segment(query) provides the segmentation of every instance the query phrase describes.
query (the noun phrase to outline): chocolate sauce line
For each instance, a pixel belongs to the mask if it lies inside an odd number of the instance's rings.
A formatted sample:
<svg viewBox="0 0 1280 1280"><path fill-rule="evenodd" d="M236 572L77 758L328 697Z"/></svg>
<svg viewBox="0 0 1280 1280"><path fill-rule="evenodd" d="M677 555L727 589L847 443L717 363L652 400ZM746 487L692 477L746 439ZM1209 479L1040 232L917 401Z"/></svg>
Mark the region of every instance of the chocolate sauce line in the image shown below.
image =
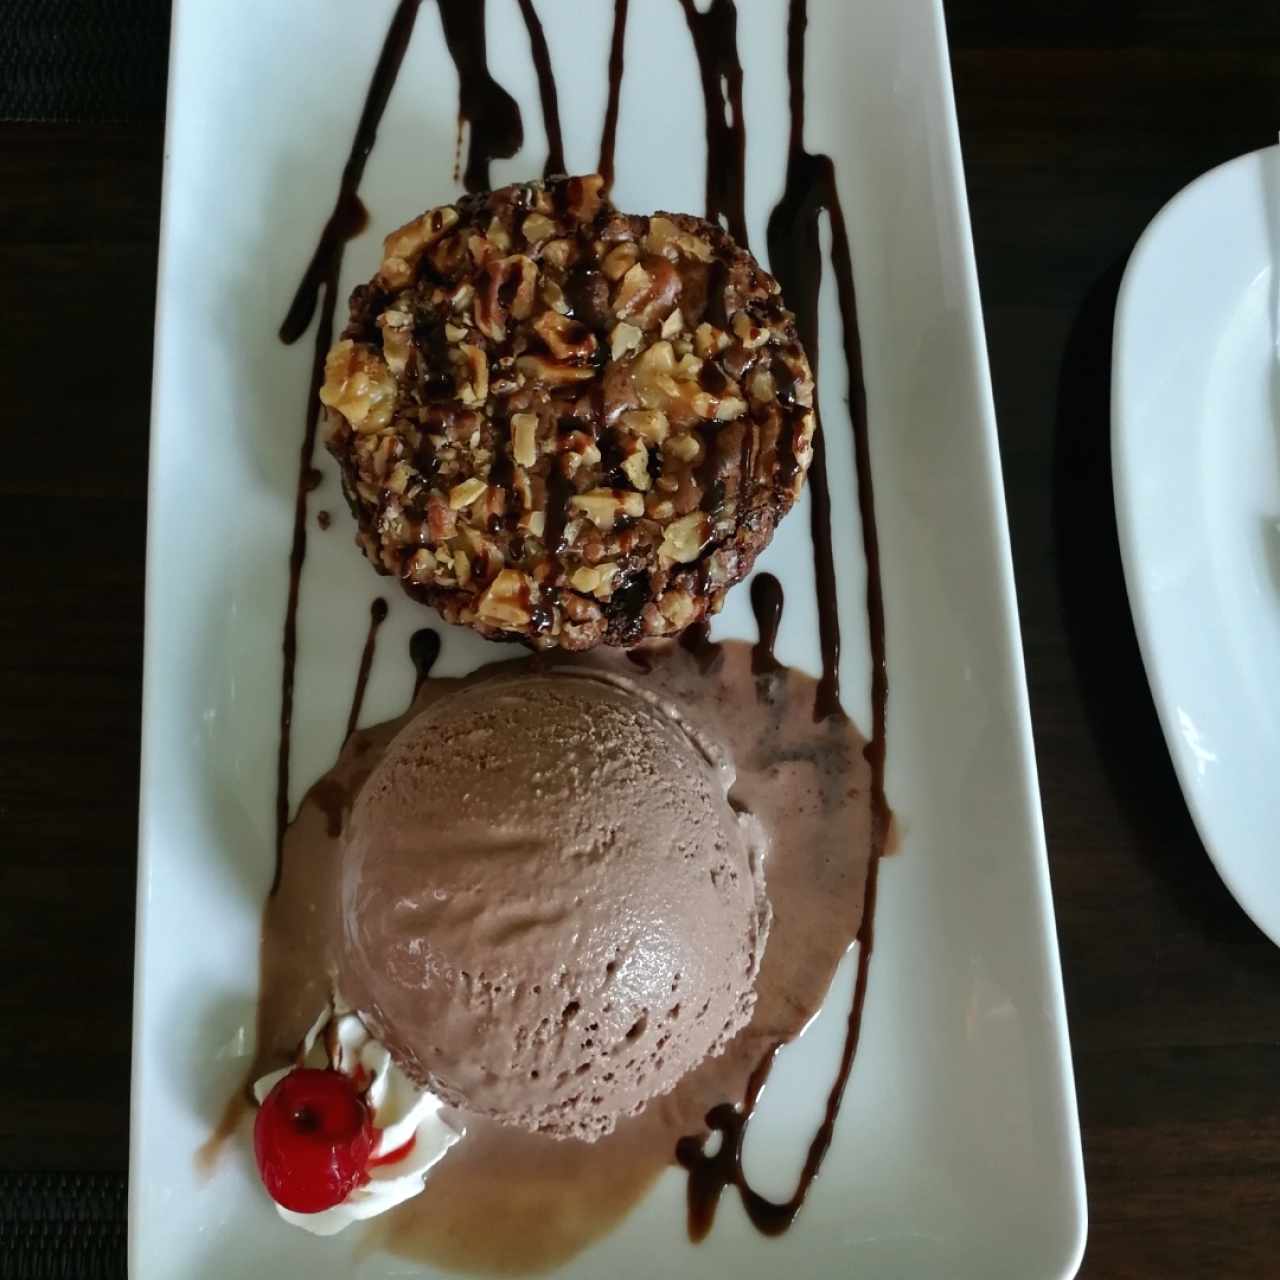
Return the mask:
<svg viewBox="0 0 1280 1280"><path fill-rule="evenodd" d="M750 596L758 632L758 640L752 652L752 670L755 675L771 674L782 670L782 666L776 659L775 646L782 615L784 600L783 588L775 576L765 571L755 574L750 586Z"/></svg>
<svg viewBox="0 0 1280 1280"><path fill-rule="evenodd" d="M363 229L367 215L358 198L358 188L369 156L375 144L379 126L411 37L421 0L400 0L392 19L375 67L348 157L344 167L335 204L279 332L282 341L290 345L306 331L314 314L321 288L336 284L345 243Z"/></svg>
<svg viewBox="0 0 1280 1280"><path fill-rule="evenodd" d="M874 850L867 872L863 922L857 937L859 952L854 995L849 1014L839 1067L826 1101L823 1120L812 1139L793 1196L782 1202L768 1200L750 1185L743 1166L743 1146L759 1097L781 1044L771 1046L751 1077L741 1108L726 1103L713 1108L705 1118L709 1129L722 1135L721 1145L713 1156L703 1153L703 1138L692 1136L681 1139L676 1148L676 1159L688 1172L688 1230L691 1241L701 1241L709 1234L722 1193L727 1186L736 1186L749 1219L763 1235L781 1235L794 1223L821 1168L833 1140L836 1123L857 1052L868 983L880 856Z"/></svg>
<svg viewBox="0 0 1280 1280"><path fill-rule="evenodd" d="M313 458L320 412L318 393L323 381L325 359L333 337L338 287L345 243L364 228L366 215L357 193L366 163L376 141L377 130L404 57L414 25L421 0L399 0L372 77L332 211L278 333L285 344L296 342L310 325L323 289L324 298L316 332L303 439L300 450L289 571L289 581L282 641L283 666L277 768L275 868L270 892L274 895L280 883L284 833L288 823L291 734L298 637L297 622L301 576L307 548L307 506L314 471Z"/></svg>
<svg viewBox="0 0 1280 1280"><path fill-rule="evenodd" d="M743 72L737 49L737 11L733 0L714 0L706 10L700 13L693 0L680 0L698 61L705 105L707 143L705 217L723 225L744 249L749 245L745 220L745 123L742 98ZM733 117L726 121L726 109Z"/></svg>
<svg viewBox="0 0 1280 1280"><path fill-rule="evenodd" d="M608 70L609 93L603 128L597 169L604 179L606 191L612 188L615 171L614 159L622 80L624 72L625 35L628 10L628 0L614 0L614 14Z"/></svg>
<svg viewBox="0 0 1280 1280"><path fill-rule="evenodd" d="M822 269L819 217L834 188L831 161L827 156L812 156L804 150L804 29L807 21L804 3L792 2L788 30L788 69L790 88L791 126L784 194L769 218L767 231L770 265L796 318L797 331L809 357L814 380L814 412L821 424L817 386L819 378L819 329L818 306ZM831 502L824 435L820 424L813 441L813 456L808 475L811 503L811 527L822 661L822 673L815 705L815 718L841 714L839 670L841 639L831 526Z"/></svg>
<svg viewBox="0 0 1280 1280"><path fill-rule="evenodd" d="M383 597L376 597L371 605L369 625L361 656L354 693L344 736L344 744L356 730L359 720L375 653L377 632L388 615L388 603Z"/></svg>
<svg viewBox="0 0 1280 1280"><path fill-rule="evenodd" d="M415 669L414 697L416 697L424 682L428 679L440 652L441 644L439 633L431 628L424 628L415 632L411 637L409 647L410 657Z"/></svg>
<svg viewBox="0 0 1280 1280"><path fill-rule="evenodd" d="M548 155L543 172L544 177L563 174L566 170L558 106L558 96L547 43L542 25L531 0L519 0L519 5L529 36L532 57L537 75L542 112L548 143Z"/></svg>
<svg viewBox="0 0 1280 1280"><path fill-rule="evenodd" d="M721 645L710 640L710 624L704 620L689 625L681 634L678 643L697 660L700 673L705 676L715 671L721 660L722 654Z"/></svg>
<svg viewBox="0 0 1280 1280"><path fill-rule="evenodd" d="M490 75L487 59L485 0L437 0L446 44L459 77L459 119L470 125L467 161L463 174L463 185L468 192L487 191L490 187L490 167L492 160L513 157L523 143L523 128L518 104Z"/></svg>
<svg viewBox="0 0 1280 1280"><path fill-rule="evenodd" d="M707 1114L707 1125L723 1137L715 1155L706 1155L701 1138L688 1137L677 1146L677 1159L688 1171L688 1221L690 1237L699 1241L710 1231L720 1197L727 1186L736 1186L749 1219L763 1234L782 1234L795 1220L826 1157L858 1047L874 942L874 923L879 864L886 847L890 816L884 786L888 690L882 581L870 462L869 436L851 254L831 158L804 151L804 66L807 0L790 0L787 61L790 95L791 131L784 196L770 217L768 235L771 266L797 316L797 326L817 376L817 302L822 270L818 218L826 210L832 233L831 259L841 315L856 466L858 499L868 577L866 599L871 660L872 734L865 751L871 771L872 808L869 858L862 918L857 935L858 955L855 985L839 1067L828 1095L823 1121L814 1135L793 1195L783 1203L765 1199L750 1186L741 1161L745 1135L778 1047L771 1049L755 1071L740 1109L724 1103ZM840 716L838 673L840 639L830 522L830 497L820 430L810 473L813 503L812 524L824 674L817 691L815 718ZM756 608L759 620L763 647L769 615Z"/></svg>

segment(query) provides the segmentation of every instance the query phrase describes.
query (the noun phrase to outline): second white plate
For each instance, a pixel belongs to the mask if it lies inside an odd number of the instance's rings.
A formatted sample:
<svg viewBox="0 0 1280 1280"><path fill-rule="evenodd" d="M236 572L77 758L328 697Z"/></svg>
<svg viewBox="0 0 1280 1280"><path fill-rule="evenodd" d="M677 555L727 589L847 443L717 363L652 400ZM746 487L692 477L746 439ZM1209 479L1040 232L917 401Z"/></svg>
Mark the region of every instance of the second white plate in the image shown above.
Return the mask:
<svg viewBox="0 0 1280 1280"><path fill-rule="evenodd" d="M1151 687L1177 775L1202 839L1222 878L1249 915L1275 941L1280 942L1280 864L1275 855L1280 819L1280 370L1277 327L1280 250L1280 148L1273 147L1237 159L1203 176L1171 201L1143 235L1128 267L1117 310L1114 357L1113 464L1118 525L1131 605Z"/></svg>

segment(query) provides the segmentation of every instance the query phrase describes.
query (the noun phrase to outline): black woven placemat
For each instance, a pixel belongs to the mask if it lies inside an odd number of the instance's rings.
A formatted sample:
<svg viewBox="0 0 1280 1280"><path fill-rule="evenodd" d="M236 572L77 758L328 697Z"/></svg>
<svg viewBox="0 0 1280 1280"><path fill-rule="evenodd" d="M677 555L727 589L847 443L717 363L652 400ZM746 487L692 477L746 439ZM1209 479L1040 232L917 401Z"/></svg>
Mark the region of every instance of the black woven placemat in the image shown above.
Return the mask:
<svg viewBox="0 0 1280 1280"><path fill-rule="evenodd" d="M126 1270L127 1177L119 1173L0 1174L0 1279L5 1280L124 1280Z"/></svg>
<svg viewBox="0 0 1280 1280"><path fill-rule="evenodd" d="M164 111L170 0L0 0L0 119L43 121L117 121L162 117Z"/></svg>
<svg viewBox="0 0 1280 1280"><path fill-rule="evenodd" d="M162 118L164 111L171 0L0 0L0 120L114 122ZM5 1173L0 1173L0 1280L122 1280L126 1276L127 1178L123 1173Z"/></svg>
<svg viewBox="0 0 1280 1280"><path fill-rule="evenodd" d="M0 0L0 121L101 121L159 120L164 113L170 0ZM5 1173L0 1173L0 1280L123 1280L126 1275L127 1177L122 1173Z"/></svg>

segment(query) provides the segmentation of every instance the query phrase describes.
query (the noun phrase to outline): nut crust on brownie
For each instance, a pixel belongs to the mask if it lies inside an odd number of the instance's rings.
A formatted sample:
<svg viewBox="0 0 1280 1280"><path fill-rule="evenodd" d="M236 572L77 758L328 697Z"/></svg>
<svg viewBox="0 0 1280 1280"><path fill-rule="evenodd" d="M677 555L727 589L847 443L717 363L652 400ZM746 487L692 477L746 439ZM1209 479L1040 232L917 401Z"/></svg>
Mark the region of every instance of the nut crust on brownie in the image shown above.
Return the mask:
<svg viewBox="0 0 1280 1280"><path fill-rule="evenodd" d="M676 633L720 608L728 588L745 576L803 487L815 428L812 372L776 282L718 226L685 214L633 216L616 211L593 175L511 186L429 211L388 236L378 275L352 294L350 323L328 355L320 398L332 412L328 447L341 466L344 493L359 524L358 543L378 571L397 576L408 593L488 637L577 650Z"/></svg>

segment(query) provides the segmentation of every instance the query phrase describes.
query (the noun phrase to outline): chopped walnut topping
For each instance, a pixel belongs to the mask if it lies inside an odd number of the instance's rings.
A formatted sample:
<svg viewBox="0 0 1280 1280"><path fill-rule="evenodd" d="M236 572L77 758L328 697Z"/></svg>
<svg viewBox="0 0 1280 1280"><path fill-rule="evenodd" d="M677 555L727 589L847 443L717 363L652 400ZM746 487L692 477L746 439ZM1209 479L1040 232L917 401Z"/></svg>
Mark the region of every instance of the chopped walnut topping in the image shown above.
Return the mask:
<svg viewBox="0 0 1280 1280"><path fill-rule="evenodd" d="M681 253L704 262L710 261L713 255L710 244L705 240L682 231L670 218L656 215L649 220L649 228L641 243L646 253L664 255L676 260Z"/></svg>
<svg viewBox="0 0 1280 1280"><path fill-rule="evenodd" d="M429 583L435 575L437 561L434 554L426 548L420 548L411 555L404 568L403 575L416 583L423 584Z"/></svg>
<svg viewBox="0 0 1280 1280"><path fill-rule="evenodd" d="M658 554L678 563L688 563L698 558L710 533L710 519L705 513L698 511L682 517L669 524Z"/></svg>
<svg viewBox="0 0 1280 1280"><path fill-rule="evenodd" d="M631 410L622 414L619 421L623 428L656 443L660 443L666 439L669 431L669 423L665 414L659 410L654 409Z"/></svg>
<svg viewBox="0 0 1280 1280"><path fill-rule="evenodd" d="M736 396L725 396L719 399L707 393L698 393L693 398L693 407L700 417L722 421L731 421L743 415L747 408L746 402Z"/></svg>
<svg viewBox="0 0 1280 1280"><path fill-rule="evenodd" d="M474 317L477 328L494 343L501 343L505 340L508 319L525 320L531 314L537 281L537 266L524 254L488 261L485 270L486 284L476 296L474 306Z"/></svg>
<svg viewBox="0 0 1280 1280"><path fill-rule="evenodd" d="M488 396L489 374L487 357L483 347L471 344L462 344L459 348L460 356L457 389L458 398L466 405L482 404Z"/></svg>
<svg viewBox="0 0 1280 1280"><path fill-rule="evenodd" d="M658 603L660 612L675 630L684 629L696 616L695 606L691 596L683 590L676 590L663 594Z"/></svg>
<svg viewBox="0 0 1280 1280"><path fill-rule="evenodd" d="M637 263L625 273L613 303L616 313L622 317L640 309L645 304L653 288L653 280L644 267Z"/></svg>
<svg viewBox="0 0 1280 1280"><path fill-rule="evenodd" d="M638 261L639 253L635 243L623 242L611 250L602 260L601 271L610 282L620 280Z"/></svg>
<svg viewBox="0 0 1280 1280"><path fill-rule="evenodd" d="M597 344L595 336L579 321L550 310L543 313L533 325L534 330L545 342L552 355L558 359L580 362L590 358L596 350Z"/></svg>
<svg viewBox="0 0 1280 1280"><path fill-rule="evenodd" d="M516 362L516 368L528 378L553 386L558 386L570 383L588 381L596 377L596 370L592 366L573 365L536 354L520 356Z"/></svg>
<svg viewBox="0 0 1280 1280"><path fill-rule="evenodd" d="M663 445L663 453L679 461L688 463L697 459L702 452L702 446L699 440L692 434L684 434L664 440Z"/></svg>
<svg viewBox="0 0 1280 1280"><path fill-rule="evenodd" d="M387 310L380 315L377 322L382 334L384 359L392 374L399 376L404 373L413 347L413 319L411 313L392 310Z"/></svg>
<svg viewBox="0 0 1280 1280"><path fill-rule="evenodd" d="M350 425L360 432L374 432L382 430L390 422L398 387L391 370L381 356L367 346L344 338L328 354L325 365L325 379L318 395L322 402L342 415Z"/></svg>
<svg viewBox="0 0 1280 1280"><path fill-rule="evenodd" d="M558 270L563 270L567 267L573 252L573 242L566 239L557 239L542 246L542 259L544 263Z"/></svg>
<svg viewBox="0 0 1280 1280"><path fill-rule="evenodd" d="M635 643L647 635L669 635L717 610L799 494L813 451L813 376L774 281L716 225L680 213L628 216L610 206L598 174L471 195L413 220L388 237L377 277L353 294L350 324L327 358L321 400L334 411L327 444L339 461L365 553L379 571L397 574L410 594L439 608L447 620L543 648Z"/></svg>
<svg viewBox="0 0 1280 1280"><path fill-rule="evenodd" d="M416 476L416 472L406 462L398 462L387 477L386 485L389 490L398 495L403 496L408 488L410 481Z"/></svg>
<svg viewBox="0 0 1280 1280"><path fill-rule="evenodd" d="M384 258L378 274L381 284L390 289L402 288L412 282L417 264L426 249L444 237L460 220L456 208L445 206L427 212L387 236L384 242Z"/></svg>
<svg viewBox="0 0 1280 1280"><path fill-rule="evenodd" d="M523 234L528 242L535 245L547 239L555 234L557 229L556 223L546 216L535 212L526 217L523 224Z"/></svg>
<svg viewBox="0 0 1280 1280"><path fill-rule="evenodd" d="M644 514L644 502L641 494L625 490L607 489L596 489L574 496L570 501L570 507L584 513L594 524L603 529L612 529L619 516L638 518Z"/></svg>
<svg viewBox="0 0 1280 1280"><path fill-rule="evenodd" d="M708 323L704 322L697 326L694 335L694 350L698 356L705 359L719 354L732 344L727 334Z"/></svg>
<svg viewBox="0 0 1280 1280"><path fill-rule="evenodd" d="M647 258L633 265L622 278L613 302L614 311L621 318L629 319L644 331L664 320L675 305L682 287L680 275L670 263L661 258Z"/></svg>
<svg viewBox="0 0 1280 1280"><path fill-rule="evenodd" d="M769 330L757 324L747 312L743 311L734 316L733 323L733 331L747 350L755 350L765 344L769 339Z"/></svg>
<svg viewBox="0 0 1280 1280"><path fill-rule="evenodd" d="M486 482L477 478L473 477L456 484L449 492L449 505L452 510L456 511L468 506L474 502L484 494L487 488Z"/></svg>
<svg viewBox="0 0 1280 1280"><path fill-rule="evenodd" d="M455 550L453 560L456 579L459 586L466 586L470 581L472 576L470 559L466 551L460 548Z"/></svg>
<svg viewBox="0 0 1280 1280"><path fill-rule="evenodd" d="M499 252L506 253L510 251L512 243L510 235L499 219L495 216L490 222L486 232L486 238L489 244Z"/></svg>
<svg viewBox="0 0 1280 1280"><path fill-rule="evenodd" d="M537 458L537 419L535 415L527 413L519 413L511 417L513 459L522 467L533 467Z"/></svg>
<svg viewBox="0 0 1280 1280"><path fill-rule="evenodd" d="M499 572L478 600L477 611L479 617L505 630L519 628L528 624L531 619L529 604L535 585L526 575L512 569L505 569Z"/></svg>
<svg viewBox="0 0 1280 1280"><path fill-rule="evenodd" d="M611 336L611 356L616 361L628 353L639 349L643 342L643 334L640 329L626 322L619 322L613 329Z"/></svg>
<svg viewBox="0 0 1280 1280"><path fill-rule="evenodd" d="M630 482L639 491L647 491L651 486L652 482L648 469L648 450L644 444L637 441L632 451L627 455L622 464L622 469Z"/></svg>

